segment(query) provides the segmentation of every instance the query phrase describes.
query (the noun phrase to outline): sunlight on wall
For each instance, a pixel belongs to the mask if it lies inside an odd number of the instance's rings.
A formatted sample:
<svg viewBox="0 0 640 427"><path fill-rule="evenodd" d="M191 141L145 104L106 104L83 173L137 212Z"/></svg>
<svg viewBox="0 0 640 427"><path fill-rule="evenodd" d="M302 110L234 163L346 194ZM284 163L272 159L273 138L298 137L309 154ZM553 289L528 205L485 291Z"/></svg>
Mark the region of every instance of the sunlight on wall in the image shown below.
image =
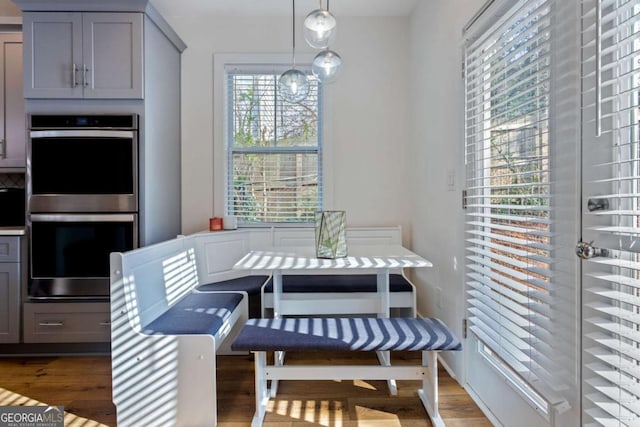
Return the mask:
<svg viewBox="0 0 640 427"><path fill-rule="evenodd" d="M148 321L162 312L197 284L197 275L195 263L195 252L193 248L186 248L177 255L163 259L161 269L144 262L125 277L118 278L119 271L114 271L111 287L112 323L112 358L113 398L117 411L118 422L127 425L172 425L180 418L179 390L183 387L180 367L182 354L179 338L172 336L148 336L141 332ZM145 286L157 282L165 286Z"/></svg>

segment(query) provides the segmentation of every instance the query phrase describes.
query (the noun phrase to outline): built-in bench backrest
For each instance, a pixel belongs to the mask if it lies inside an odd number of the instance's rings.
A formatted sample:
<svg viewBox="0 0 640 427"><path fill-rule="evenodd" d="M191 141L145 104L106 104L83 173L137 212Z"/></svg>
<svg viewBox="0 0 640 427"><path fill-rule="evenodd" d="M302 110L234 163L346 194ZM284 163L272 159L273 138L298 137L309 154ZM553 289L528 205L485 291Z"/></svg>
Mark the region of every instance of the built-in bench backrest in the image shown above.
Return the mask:
<svg viewBox="0 0 640 427"><path fill-rule="evenodd" d="M347 247L352 246L367 245L402 244L401 231L401 227L350 227L346 229L347 243ZM280 228L274 230L273 239L273 247L298 247L302 246L311 247L315 247L315 230L312 228Z"/></svg>
<svg viewBox="0 0 640 427"><path fill-rule="evenodd" d="M125 303L131 326L138 331L167 310L172 304L192 289L201 284L217 282L253 274L265 274L258 271L234 270L233 265L251 250L262 250L281 247L313 246L315 241L314 228L252 228L230 231L199 233L174 239L134 250L129 252L112 254L112 266L121 266L124 273L122 293L111 295L116 307ZM401 244L401 227L355 227L346 229L348 245L364 245ZM335 272L323 270L305 270L302 274L330 274ZM365 274L367 270L358 270L353 273Z"/></svg>
<svg viewBox="0 0 640 427"><path fill-rule="evenodd" d="M264 249L272 247L273 232L271 228L252 228L239 230L203 233L194 234L199 278L201 283L214 283L245 276L253 273L248 271L232 270L233 265L251 250Z"/></svg>
<svg viewBox="0 0 640 427"><path fill-rule="evenodd" d="M167 310L172 304L199 284L196 263L196 250L193 237L178 237L178 238L148 246L126 253L112 253L111 266L121 266L123 274L122 292L118 295L112 295L112 304L118 306L124 304L129 315L129 322L134 329L138 331ZM123 301L113 301L114 297Z"/></svg>
<svg viewBox="0 0 640 427"><path fill-rule="evenodd" d="M355 246L380 245L402 245L401 227L396 226L394 227L348 227L346 231L347 243L347 254L349 251L349 247ZM285 228L277 229L274 233L274 247L315 247L315 230L312 228L295 228L291 229ZM321 269L316 270L306 269L304 270L297 270L295 274L306 275L319 275L336 274L336 271ZM340 274L374 274L378 272L373 269L369 270L365 269L345 269L340 271ZM402 268L390 269L390 273L402 274Z"/></svg>

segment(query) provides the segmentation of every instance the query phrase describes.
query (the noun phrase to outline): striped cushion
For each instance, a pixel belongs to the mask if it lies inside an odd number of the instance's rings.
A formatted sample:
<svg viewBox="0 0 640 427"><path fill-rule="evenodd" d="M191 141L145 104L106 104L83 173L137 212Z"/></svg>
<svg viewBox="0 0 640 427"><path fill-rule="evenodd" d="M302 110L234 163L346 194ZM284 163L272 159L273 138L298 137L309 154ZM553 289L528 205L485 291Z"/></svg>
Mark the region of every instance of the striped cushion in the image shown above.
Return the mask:
<svg viewBox="0 0 640 427"><path fill-rule="evenodd" d="M142 332L148 334L168 335L181 334L204 334L215 335L224 322L243 299L243 295L239 293L201 293L196 292L188 294L161 315L146 326Z"/></svg>
<svg viewBox="0 0 640 427"><path fill-rule="evenodd" d="M298 293L310 293L321 292L325 293L348 292L376 292L377 288L377 276L374 274L347 274L301 275L294 275L286 274L282 276L283 292ZM389 274L389 287L391 292L413 292L413 287L402 274ZM264 287L264 292L270 293L273 292L273 279L271 278Z"/></svg>
<svg viewBox="0 0 640 427"><path fill-rule="evenodd" d="M449 329L441 320L433 318L280 318L276 319L249 319L232 345L232 349L248 351L286 351L309 350L354 351L419 350L461 350L461 344Z"/></svg>

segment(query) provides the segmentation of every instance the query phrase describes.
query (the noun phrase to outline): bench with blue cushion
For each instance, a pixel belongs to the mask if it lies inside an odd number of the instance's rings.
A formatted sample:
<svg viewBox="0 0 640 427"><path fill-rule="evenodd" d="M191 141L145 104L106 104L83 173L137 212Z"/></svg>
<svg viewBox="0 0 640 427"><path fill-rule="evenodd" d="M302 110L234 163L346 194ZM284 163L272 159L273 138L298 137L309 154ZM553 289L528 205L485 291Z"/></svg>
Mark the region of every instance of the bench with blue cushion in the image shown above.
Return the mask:
<svg viewBox="0 0 640 427"><path fill-rule="evenodd" d="M270 319L249 319L236 337L232 344L232 349L251 351L255 354L256 392L256 410L251 427L261 426L265 416L269 397L275 394L267 388L267 381L277 384L277 380L366 379L422 379L422 387L419 391L419 396L434 426L441 427L445 425L438 411L437 352L461 350L461 343L441 320L433 318L317 318L297 317ZM339 366L279 365L277 361L268 366L266 353L274 351L322 351L422 351L422 364L418 366L393 366L387 365Z"/></svg>
<svg viewBox="0 0 640 427"><path fill-rule="evenodd" d="M171 240L121 253L110 253L110 278L112 385L112 399L115 405L118 425L132 426L149 425L149 419L160 425L217 425L216 354L224 350L248 317L247 296L245 292L199 291L198 258L194 238L180 237Z"/></svg>
<svg viewBox="0 0 640 427"><path fill-rule="evenodd" d="M200 292L196 291L186 295L180 300L142 329L143 333L152 335L203 334L215 336L244 298L243 294L232 292L228 293L218 292L214 293Z"/></svg>
<svg viewBox="0 0 640 427"><path fill-rule="evenodd" d="M289 307L287 313L281 313L293 315L300 314L337 314L341 313L364 314L377 312L377 302L376 298L377 282L377 274L282 274L283 291L282 300L288 301ZM390 305L391 309L400 311L401 315L415 316L415 286L402 274L389 274ZM270 278L263 287L262 295L263 317L269 317L270 311L273 307L273 280Z"/></svg>
<svg viewBox="0 0 640 427"><path fill-rule="evenodd" d="M229 354L229 344L247 318L247 305L259 308L252 313L258 316L262 288L269 276L250 276L233 269L234 264L251 250L282 246L313 244L313 228L252 228L221 232L205 232L176 238L124 252L110 254L112 393L118 425L147 425L150 418L163 425L217 425L216 358L218 354ZM401 244L401 227L365 227L347 229L350 244ZM326 304L352 314L352 300L363 293L324 294ZM413 296L413 303L406 301L406 307L415 307L415 292L392 292L391 306L397 294ZM250 296L242 301L231 293ZM329 298L335 295L339 298L337 303Z"/></svg>
<svg viewBox="0 0 640 427"><path fill-rule="evenodd" d="M261 290L269 278L267 275L250 275L216 282L203 284L196 288L200 291L239 291L246 292L248 296L249 310L249 317L261 317Z"/></svg>

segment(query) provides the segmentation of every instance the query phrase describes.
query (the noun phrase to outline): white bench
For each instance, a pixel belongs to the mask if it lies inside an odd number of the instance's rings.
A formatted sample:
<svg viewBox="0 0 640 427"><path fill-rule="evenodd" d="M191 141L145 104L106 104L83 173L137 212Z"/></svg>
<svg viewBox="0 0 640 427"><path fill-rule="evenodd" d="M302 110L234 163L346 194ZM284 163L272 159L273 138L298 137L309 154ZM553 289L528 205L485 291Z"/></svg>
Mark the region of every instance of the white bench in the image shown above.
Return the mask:
<svg viewBox="0 0 640 427"><path fill-rule="evenodd" d="M112 394L117 413L118 425L130 426L143 425L216 425L216 353L237 323L241 325L247 318L247 296L241 292L200 292L195 289L199 285L194 238L180 238L128 252L111 254L111 294Z"/></svg>
<svg viewBox="0 0 640 427"><path fill-rule="evenodd" d="M255 312L259 317L261 302L268 311L270 305L268 297L261 301L269 276L234 270L233 265L251 250L306 244L313 245L313 228L257 229L197 233L127 252L111 254L111 321L113 400L116 406L118 425L148 425L150 419L157 420L158 425L216 425L215 354L235 354L230 348L231 341L248 316L247 294L258 304ZM349 313L375 312L375 292L356 294L364 303L357 307L351 304L354 294L342 292L318 292L302 294L293 292L284 297L298 298L297 310L311 313L319 307L331 305ZM358 244L396 243L401 241L400 227L348 228L348 237ZM415 314L415 290L410 283L410 291L401 292L402 298L391 298L392 309L406 310L408 316ZM241 301L229 296L229 292L242 294ZM219 296L212 295L211 291L220 292Z"/></svg>
<svg viewBox="0 0 640 427"><path fill-rule="evenodd" d="M250 319L232 343L232 349L253 351L255 360L255 380L256 408L251 427L259 427L263 423L269 400L275 393L267 388L267 381L272 381L272 386L280 380L303 380L370 379L389 380L393 379L422 380L422 386L418 393L423 405L434 427L445 427L438 409L437 351L461 350L461 344L445 324L437 319L413 318L298 318ZM422 364L414 366L390 366L386 365L344 366L281 365L277 361L267 365L267 352L294 351L321 351L422 351Z"/></svg>

